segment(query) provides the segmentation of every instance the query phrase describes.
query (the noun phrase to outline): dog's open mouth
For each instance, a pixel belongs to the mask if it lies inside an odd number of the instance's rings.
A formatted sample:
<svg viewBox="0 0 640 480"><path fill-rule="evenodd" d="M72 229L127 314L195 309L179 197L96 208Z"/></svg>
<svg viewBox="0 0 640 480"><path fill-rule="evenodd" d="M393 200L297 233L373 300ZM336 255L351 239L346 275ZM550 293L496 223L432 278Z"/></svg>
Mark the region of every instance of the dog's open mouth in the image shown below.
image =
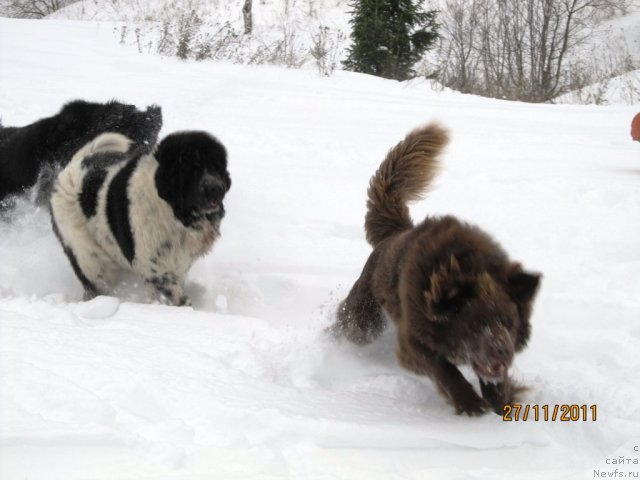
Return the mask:
<svg viewBox="0 0 640 480"><path fill-rule="evenodd" d="M209 214L214 213L220 210L222 204L222 200L214 200L216 201L212 201L205 206L204 211L205 214Z"/></svg>
<svg viewBox="0 0 640 480"><path fill-rule="evenodd" d="M475 362L472 362L472 367L475 373L484 380L488 382L495 383L503 381L507 371L507 367L503 363L487 364L479 364Z"/></svg>
<svg viewBox="0 0 640 480"><path fill-rule="evenodd" d="M200 206L192 208L190 212L192 219L197 220L203 218L207 218L211 220L216 217L220 217L224 216L224 207L221 199L215 201L211 201Z"/></svg>

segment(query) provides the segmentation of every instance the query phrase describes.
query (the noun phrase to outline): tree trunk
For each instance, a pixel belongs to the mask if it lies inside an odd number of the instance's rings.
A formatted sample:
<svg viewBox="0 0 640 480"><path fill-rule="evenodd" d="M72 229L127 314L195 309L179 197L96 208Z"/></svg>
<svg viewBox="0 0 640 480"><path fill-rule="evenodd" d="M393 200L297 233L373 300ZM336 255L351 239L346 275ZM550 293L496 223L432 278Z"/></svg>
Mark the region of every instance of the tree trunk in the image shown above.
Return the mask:
<svg viewBox="0 0 640 480"><path fill-rule="evenodd" d="M252 17L252 0L245 0L242 10L244 22L244 33L248 35L252 33L253 26Z"/></svg>

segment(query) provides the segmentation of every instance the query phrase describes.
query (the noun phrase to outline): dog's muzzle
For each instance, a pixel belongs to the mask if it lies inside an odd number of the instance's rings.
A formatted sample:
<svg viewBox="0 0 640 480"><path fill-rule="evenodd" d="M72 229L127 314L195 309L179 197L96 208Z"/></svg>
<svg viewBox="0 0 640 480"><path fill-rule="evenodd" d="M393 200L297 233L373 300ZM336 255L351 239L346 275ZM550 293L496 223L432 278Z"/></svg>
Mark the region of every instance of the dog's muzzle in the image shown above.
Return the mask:
<svg viewBox="0 0 640 480"><path fill-rule="evenodd" d="M488 382L500 382L505 378L508 369L512 362L514 354L514 344L510 333L507 328L498 323L486 327L482 333L477 347L471 359L471 365L476 374L484 380Z"/></svg>
<svg viewBox="0 0 640 480"><path fill-rule="evenodd" d="M225 185L221 179L210 174L207 174L202 177L199 188L201 201L200 204L202 209L205 214L210 214L215 213L221 209L223 210L222 202L224 198L226 191Z"/></svg>

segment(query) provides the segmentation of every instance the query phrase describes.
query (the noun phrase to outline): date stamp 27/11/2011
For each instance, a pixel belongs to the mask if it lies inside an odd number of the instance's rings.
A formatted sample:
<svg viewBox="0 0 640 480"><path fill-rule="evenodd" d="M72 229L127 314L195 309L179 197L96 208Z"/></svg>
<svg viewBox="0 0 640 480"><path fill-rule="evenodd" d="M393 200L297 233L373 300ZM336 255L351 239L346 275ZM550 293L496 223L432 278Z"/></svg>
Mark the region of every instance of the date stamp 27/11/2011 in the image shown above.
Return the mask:
<svg viewBox="0 0 640 480"><path fill-rule="evenodd" d="M503 421L546 421L576 422L581 421L585 422L597 420L597 409L596 405L559 404L552 405L546 404L541 405L535 404L513 404L504 406L502 417Z"/></svg>

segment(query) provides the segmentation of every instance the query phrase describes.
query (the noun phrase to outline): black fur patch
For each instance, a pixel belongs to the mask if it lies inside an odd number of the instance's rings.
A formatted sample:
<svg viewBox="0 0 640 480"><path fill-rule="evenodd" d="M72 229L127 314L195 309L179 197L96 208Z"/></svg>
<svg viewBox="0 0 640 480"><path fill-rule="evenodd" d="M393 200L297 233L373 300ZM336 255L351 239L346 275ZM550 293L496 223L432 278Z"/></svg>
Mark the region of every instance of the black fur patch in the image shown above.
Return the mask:
<svg viewBox="0 0 640 480"><path fill-rule="evenodd" d="M135 244L129 216L129 199L127 191L130 179L138 164L140 157L133 159L115 175L109 186L106 203L107 217L108 223L112 233L118 243L125 258L132 264L135 254Z"/></svg>
<svg viewBox="0 0 640 480"><path fill-rule="evenodd" d="M8 195L19 193L35 184L43 167L49 166L55 174L70 161L74 154L84 145L101 133L112 132L121 133L134 141L131 150L141 154L150 153L155 145L162 123L162 114L159 106L150 106L144 111L138 110L135 106L113 101L105 103L95 103L77 100L68 103L56 114L22 127L8 127L0 126L0 202ZM44 182L39 188L38 199L45 202L50 198L51 182Z"/></svg>
<svg viewBox="0 0 640 480"><path fill-rule="evenodd" d="M105 152L89 156L83 159L81 163L86 172L83 181L82 189L79 199L82 210L87 218L93 217L96 213L98 201L98 194L104 182L107 175L107 169L130 158L129 154L117 152Z"/></svg>
<svg viewBox="0 0 640 480"><path fill-rule="evenodd" d="M84 169L97 168L105 169L118 164L131 158L131 151L130 149L127 153L115 152L103 152L88 156L83 159L81 164Z"/></svg>
<svg viewBox="0 0 640 480"><path fill-rule="evenodd" d="M79 196L80 205L84 214L87 218L91 218L96 214L98 201L98 194L102 186L107 175L107 171L103 169L97 169L89 171L84 177L83 180L82 190Z"/></svg>

